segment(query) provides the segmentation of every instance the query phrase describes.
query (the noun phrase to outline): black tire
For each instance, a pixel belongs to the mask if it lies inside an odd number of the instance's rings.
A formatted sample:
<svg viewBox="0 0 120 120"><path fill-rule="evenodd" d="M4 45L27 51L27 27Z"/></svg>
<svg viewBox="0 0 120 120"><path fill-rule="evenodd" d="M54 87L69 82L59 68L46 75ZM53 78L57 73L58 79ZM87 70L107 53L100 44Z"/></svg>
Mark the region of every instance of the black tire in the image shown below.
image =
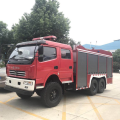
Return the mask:
<svg viewBox="0 0 120 120"><path fill-rule="evenodd" d="M50 82L50 84L49 82L43 90L42 89L41 96L43 104L47 107L53 107L59 104L60 101L62 97L62 89L59 83L55 82Z"/></svg>
<svg viewBox="0 0 120 120"><path fill-rule="evenodd" d="M19 97L22 99L28 99L34 94L30 95L26 95L18 93L16 93L18 96Z"/></svg>
<svg viewBox="0 0 120 120"><path fill-rule="evenodd" d="M98 83L96 79L93 79L91 83L91 85L89 89L88 88L89 94L89 95L93 95L92 96L96 94L98 90Z"/></svg>
<svg viewBox="0 0 120 120"><path fill-rule="evenodd" d="M100 80L98 84L98 93L103 93L105 88L105 82L103 78L101 79Z"/></svg>
<svg viewBox="0 0 120 120"><path fill-rule="evenodd" d="M41 94L42 90L36 90L36 94L39 96L41 96Z"/></svg>

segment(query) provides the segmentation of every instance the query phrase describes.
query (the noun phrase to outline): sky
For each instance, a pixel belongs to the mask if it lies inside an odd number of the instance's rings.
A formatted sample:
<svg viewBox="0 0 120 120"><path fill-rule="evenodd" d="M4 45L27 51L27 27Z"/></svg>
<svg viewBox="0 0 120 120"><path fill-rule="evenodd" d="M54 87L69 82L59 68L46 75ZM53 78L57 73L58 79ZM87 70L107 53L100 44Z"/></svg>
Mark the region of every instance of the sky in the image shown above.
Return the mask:
<svg viewBox="0 0 120 120"><path fill-rule="evenodd" d="M82 45L85 44L90 44L99 45L106 44L112 42L115 40L120 39L120 0L58 0L60 4L59 12L60 11L64 13L65 17L69 18L71 22L70 25L70 32L69 37L76 41L76 42L80 41ZM26 13L30 13L31 9L33 6L35 2L35 0L0 0L0 21L2 21L8 24L8 28L11 29L12 25L18 22L22 15L26 12Z"/></svg>

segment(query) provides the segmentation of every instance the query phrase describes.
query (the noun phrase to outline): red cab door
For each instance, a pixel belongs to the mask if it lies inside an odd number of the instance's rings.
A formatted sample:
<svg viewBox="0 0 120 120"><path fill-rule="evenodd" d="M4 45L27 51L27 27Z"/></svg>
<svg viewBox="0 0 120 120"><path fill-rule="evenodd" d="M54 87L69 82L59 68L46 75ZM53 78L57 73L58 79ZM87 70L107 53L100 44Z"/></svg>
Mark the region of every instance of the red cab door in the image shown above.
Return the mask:
<svg viewBox="0 0 120 120"><path fill-rule="evenodd" d="M47 77L49 77L50 74L56 74L58 73L59 63L58 52L57 47L44 46L43 49L43 62L39 62L41 61L37 60L37 73L36 84L39 85L45 85L45 84Z"/></svg>
<svg viewBox="0 0 120 120"><path fill-rule="evenodd" d="M59 75L62 82L67 81L73 81L73 55L71 54L72 52L72 50L66 49L63 48L63 50L61 47L60 52L60 67L59 74L61 75Z"/></svg>

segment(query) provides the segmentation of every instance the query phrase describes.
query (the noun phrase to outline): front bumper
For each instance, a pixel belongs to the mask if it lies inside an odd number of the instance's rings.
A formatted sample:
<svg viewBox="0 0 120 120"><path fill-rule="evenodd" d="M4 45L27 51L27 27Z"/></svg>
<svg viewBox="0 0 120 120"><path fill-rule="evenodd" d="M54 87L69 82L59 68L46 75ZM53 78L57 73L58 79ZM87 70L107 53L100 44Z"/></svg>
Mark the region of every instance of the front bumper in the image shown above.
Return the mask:
<svg viewBox="0 0 120 120"><path fill-rule="evenodd" d="M4 89L15 92L20 93L26 95L32 95L33 93L33 91L28 91L16 88L9 86L6 85L4 88Z"/></svg>
<svg viewBox="0 0 120 120"><path fill-rule="evenodd" d="M16 89L27 91L32 92L33 92L35 87L35 80L31 80L16 78L10 77L6 77L6 86L8 86L4 88L7 89L8 87L11 88L11 91L14 91L15 88ZM30 85L25 85L24 82L28 81L26 82L31 82L34 84ZM14 89L13 89L13 88L14 88ZM16 92L16 90L15 91Z"/></svg>

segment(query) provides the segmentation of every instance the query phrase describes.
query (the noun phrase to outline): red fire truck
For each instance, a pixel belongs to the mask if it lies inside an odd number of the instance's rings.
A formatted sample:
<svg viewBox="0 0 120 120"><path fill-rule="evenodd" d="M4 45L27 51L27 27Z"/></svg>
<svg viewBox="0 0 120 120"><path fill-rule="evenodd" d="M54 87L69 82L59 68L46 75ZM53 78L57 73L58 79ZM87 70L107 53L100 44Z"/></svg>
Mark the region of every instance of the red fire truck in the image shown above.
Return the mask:
<svg viewBox="0 0 120 120"><path fill-rule="evenodd" d="M45 36L47 37L43 37L35 38L31 41L19 43L17 44L15 49L10 56L7 65L6 69L7 77L5 89L16 92L19 97L23 99L25 99L30 98L33 94L36 91L37 95L41 96L42 102L46 105L44 106L51 107L56 106L60 101L64 92L64 90L76 90L87 89L90 95L95 95L98 91L98 93L102 93L106 87L107 84L111 84L112 82L112 55L110 52L102 50L90 49L85 49L82 45L76 46L72 49L70 45L68 45L56 42L53 42L53 40L57 40L55 36Z"/></svg>

